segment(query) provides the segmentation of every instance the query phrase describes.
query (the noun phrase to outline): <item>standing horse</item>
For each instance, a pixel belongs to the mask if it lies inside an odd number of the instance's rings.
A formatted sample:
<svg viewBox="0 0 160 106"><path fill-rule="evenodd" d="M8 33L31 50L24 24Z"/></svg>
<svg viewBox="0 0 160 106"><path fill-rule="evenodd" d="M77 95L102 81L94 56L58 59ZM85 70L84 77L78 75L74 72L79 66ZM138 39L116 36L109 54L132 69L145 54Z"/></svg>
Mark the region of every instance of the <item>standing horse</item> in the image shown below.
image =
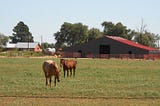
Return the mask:
<svg viewBox="0 0 160 106"><path fill-rule="evenodd" d="M54 82L56 87L56 79L57 79L59 83L60 81L60 72L58 68L58 66L54 61L50 60L46 60L43 64L42 67L45 75L46 81L46 87L48 84L48 77L49 79L49 85L51 88L51 82L52 80L51 79L54 74L55 79Z"/></svg>
<svg viewBox="0 0 160 106"><path fill-rule="evenodd" d="M67 71L67 78L69 75L69 69L70 71L70 78L72 75L72 68L73 70L73 75L75 78L75 73L77 62L78 61L65 59L60 59L60 66L61 68L63 64L64 78L65 76L65 71Z"/></svg>

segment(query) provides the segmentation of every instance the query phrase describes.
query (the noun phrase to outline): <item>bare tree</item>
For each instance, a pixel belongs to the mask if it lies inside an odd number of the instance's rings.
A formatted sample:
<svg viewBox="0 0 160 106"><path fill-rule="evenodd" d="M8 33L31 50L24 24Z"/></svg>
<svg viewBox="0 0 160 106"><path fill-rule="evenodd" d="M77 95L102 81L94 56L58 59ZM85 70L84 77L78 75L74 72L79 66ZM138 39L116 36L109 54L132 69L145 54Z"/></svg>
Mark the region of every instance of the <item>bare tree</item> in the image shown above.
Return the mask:
<svg viewBox="0 0 160 106"><path fill-rule="evenodd" d="M142 18L141 20L141 24L140 28L137 28L138 33L143 34L147 31L146 28L147 28L147 24L144 24L144 20Z"/></svg>

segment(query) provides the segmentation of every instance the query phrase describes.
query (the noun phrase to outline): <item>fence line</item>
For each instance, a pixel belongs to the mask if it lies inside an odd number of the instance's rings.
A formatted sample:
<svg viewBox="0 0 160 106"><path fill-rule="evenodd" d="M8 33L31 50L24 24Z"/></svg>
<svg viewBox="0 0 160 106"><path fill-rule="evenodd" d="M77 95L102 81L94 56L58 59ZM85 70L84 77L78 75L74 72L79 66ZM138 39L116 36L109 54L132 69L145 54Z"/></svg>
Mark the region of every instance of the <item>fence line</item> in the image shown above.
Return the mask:
<svg viewBox="0 0 160 106"><path fill-rule="evenodd" d="M98 54L88 53L84 54L77 52L62 52L60 57L65 58L103 58L108 59L112 58L125 59L144 59L151 60L160 59L160 53L156 54L151 53L153 54ZM36 56L44 56L46 55L41 52L38 53L34 52L1 52L0 55L1 56L13 57L17 57L22 56L20 57Z"/></svg>
<svg viewBox="0 0 160 106"><path fill-rule="evenodd" d="M43 56L45 55L41 52L25 51L8 51L4 52L0 52L0 56L9 57L24 57L37 56Z"/></svg>
<svg viewBox="0 0 160 106"><path fill-rule="evenodd" d="M65 58L76 58L74 57L81 58L104 58L108 59L112 58L125 59L152 59L152 60L156 59L160 59L160 54L92 54L94 53L83 54L76 52L62 52L62 57Z"/></svg>

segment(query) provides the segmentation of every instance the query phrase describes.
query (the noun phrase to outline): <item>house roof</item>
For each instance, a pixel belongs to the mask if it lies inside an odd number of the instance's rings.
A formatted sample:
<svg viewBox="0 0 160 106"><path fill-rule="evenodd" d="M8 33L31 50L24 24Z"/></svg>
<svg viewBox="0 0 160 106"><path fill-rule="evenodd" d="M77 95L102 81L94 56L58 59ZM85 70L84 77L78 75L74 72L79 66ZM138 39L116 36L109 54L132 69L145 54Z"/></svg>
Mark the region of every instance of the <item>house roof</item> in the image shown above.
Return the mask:
<svg viewBox="0 0 160 106"><path fill-rule="evenodd" d="M158 49L154 48L142 45L132 41L119 37L113 36L105 36L108 38L122 43L132 46L146 50L150 51L152 50L156 50Z"/></svg>
<svg viewBox="0 0 160 106"><path fill-rule="evenodd" d="M39 44L36 42L28 42L30 43L26 42L19 42L16 44L16 48L35 48L36 46L37 45Z"/></svg>
<svg viewBox="0 0 160 106"><path fill-rule="evenodd" d="M8 43L6 46L6 48L21 48L25 49L28 48L32 49L36 47L39 43L37 42L28 42L30 43L26 42L19 42L15 44L11 43Z"/></svg>
<svg viewBox="0 0 160 106"><path fill-rule="evenodd" d="M16 46L16 44L7 43L5 47L8 48L15 48Z"/></svg>

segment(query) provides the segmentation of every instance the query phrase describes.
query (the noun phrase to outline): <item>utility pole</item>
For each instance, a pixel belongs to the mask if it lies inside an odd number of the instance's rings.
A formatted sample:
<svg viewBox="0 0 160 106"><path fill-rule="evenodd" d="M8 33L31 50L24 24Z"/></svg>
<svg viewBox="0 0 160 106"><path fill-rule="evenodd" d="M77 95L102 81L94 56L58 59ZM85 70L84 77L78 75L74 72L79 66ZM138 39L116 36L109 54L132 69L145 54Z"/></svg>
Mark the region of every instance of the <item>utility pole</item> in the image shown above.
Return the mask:
<svg viewBox="0 0 160 106"><path fill-rule="evenodd" d="M41 46L43 42L43 36L41 34Z"/></svg>
<svg viewBox="0 0 160 106"><path fill-rule="evenodd" d="M28 52L29 50L29 34L28 36Z"/></svg>
<svg viewBox="0 0 160 106"><path fill-rule="evenodd" d="M43 36L41 34L41 43L40 43L42 51L44 50L43 45L42 47L43 40Z"/></svg>

